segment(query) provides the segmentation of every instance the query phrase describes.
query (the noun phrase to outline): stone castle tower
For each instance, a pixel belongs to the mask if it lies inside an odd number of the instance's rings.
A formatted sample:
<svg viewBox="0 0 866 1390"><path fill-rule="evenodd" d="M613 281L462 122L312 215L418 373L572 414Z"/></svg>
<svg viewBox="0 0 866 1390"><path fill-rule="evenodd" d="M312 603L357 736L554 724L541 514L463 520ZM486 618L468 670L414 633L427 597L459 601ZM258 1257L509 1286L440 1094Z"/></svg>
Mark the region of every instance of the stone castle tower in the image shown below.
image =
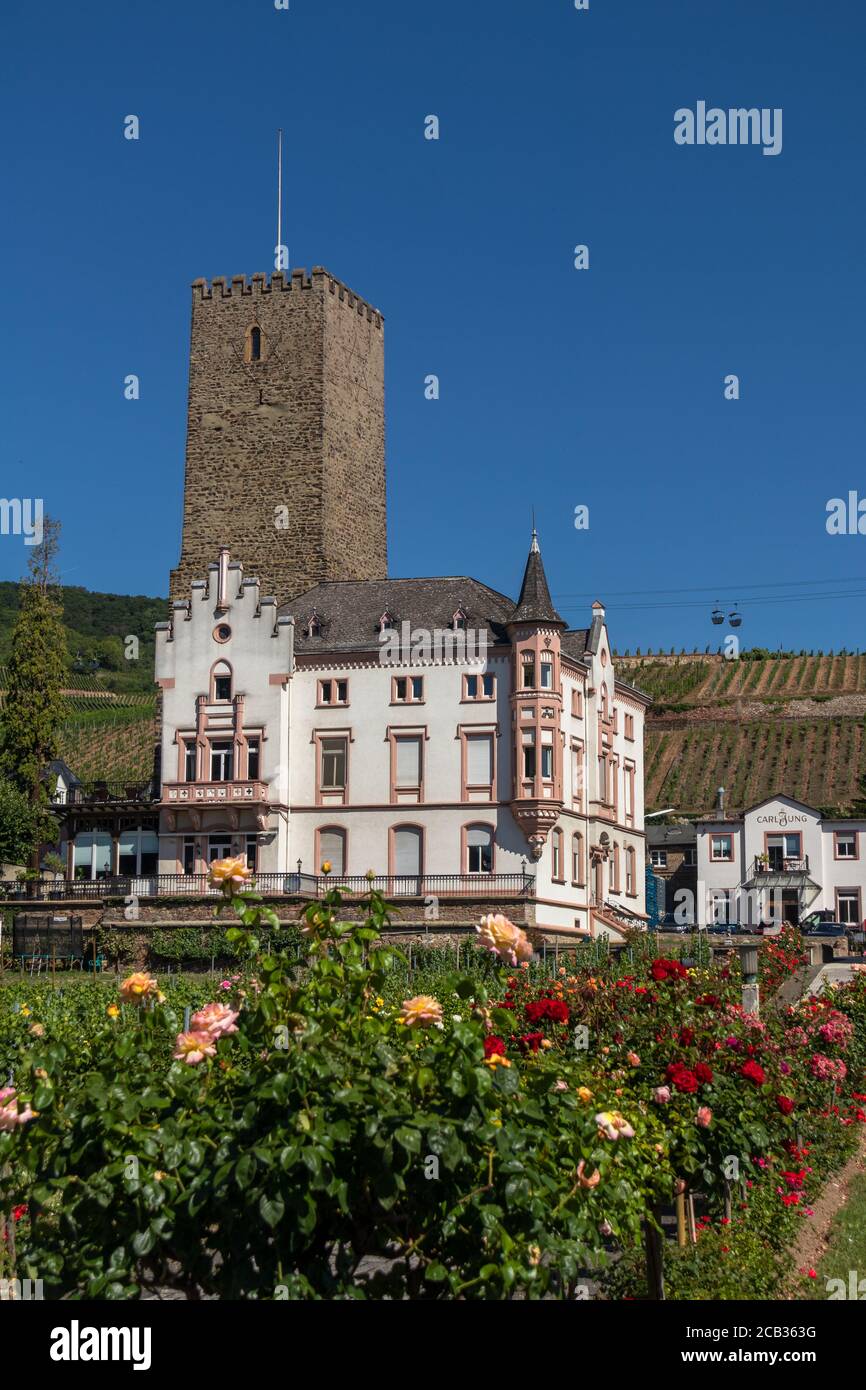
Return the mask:
<svg viewBox="0 0 866 1390"><path fill-rule="evenodd" d="M187 599L191 581L205 577L214 554L223 546L261 581L261 593L285 601L321 581L379 579L387 576L383 322L381 314L319 266L308 276L304 270L256 276L194 281L182 548L179 565L171 573L170 598Z"/></svg>

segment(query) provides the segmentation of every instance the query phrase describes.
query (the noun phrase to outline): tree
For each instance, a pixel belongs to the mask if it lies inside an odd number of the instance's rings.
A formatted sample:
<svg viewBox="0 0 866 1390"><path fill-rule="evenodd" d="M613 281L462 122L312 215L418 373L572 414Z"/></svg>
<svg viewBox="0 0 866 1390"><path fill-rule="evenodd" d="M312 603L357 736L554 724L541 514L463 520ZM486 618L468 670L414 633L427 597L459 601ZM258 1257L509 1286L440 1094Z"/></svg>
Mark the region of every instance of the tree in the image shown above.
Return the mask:
<svg viewBox="0 0 866 1390"><path fill-rule="evenodd" d="M29 576L22 584L21 603L12 638L6 694L0 725L0 770L25 797L34 814L30 852L31 867L38 868L40 840L55 837L55 824L48 812L46 765L56 754L56 737L62 714L61 692L66 668L65 638L57 584L56 560L59 544L60 524L46 517L41 542L32 549L28 562Z"/></svg>
<svg viewBox="0 0 866 1390"><path fill-rule="evenodd" d="M37 822L39 818L28 798L6 778L0 778L0 864L25 864L32 856L33 848L39 829Z"/></svg>

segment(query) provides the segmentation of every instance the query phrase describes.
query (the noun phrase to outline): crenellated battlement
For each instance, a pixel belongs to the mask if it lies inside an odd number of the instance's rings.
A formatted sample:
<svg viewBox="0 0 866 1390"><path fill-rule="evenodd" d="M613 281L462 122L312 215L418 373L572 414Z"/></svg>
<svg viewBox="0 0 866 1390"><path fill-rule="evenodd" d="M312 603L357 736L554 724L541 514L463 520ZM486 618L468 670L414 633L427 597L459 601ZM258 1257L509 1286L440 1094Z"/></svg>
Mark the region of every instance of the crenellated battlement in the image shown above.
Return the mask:
<svg viewBox="0 0 866 1390"><path fill-rule="evenodd" d="M298 292L327 289L330 294L346 304L347 308L367 318L378 329L382 329L384 318L380 311L359 296L346 285L328 272L324 267L316 266L309 275L304 267L293 270L290 274L280 271L273 271L269 277L263 273L255 273L249 279L244 275L234 276L229 280L221 276L214 277L210 280L199 278L192 282L192 289L199 302L240 296L251 297L294 291Z"/></svg>

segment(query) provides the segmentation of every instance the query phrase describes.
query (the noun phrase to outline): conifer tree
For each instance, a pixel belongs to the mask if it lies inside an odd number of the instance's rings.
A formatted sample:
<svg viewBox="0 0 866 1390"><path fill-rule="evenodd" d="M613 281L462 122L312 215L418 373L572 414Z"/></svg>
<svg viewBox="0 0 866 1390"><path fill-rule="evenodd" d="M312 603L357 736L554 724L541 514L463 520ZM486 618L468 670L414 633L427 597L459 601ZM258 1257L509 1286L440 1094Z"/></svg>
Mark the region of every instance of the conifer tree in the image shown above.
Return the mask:
<svg viewBox="0 0 866 1390"><path fill-rule="evenodd" d="M61 691L66 669L66 648L56 565L60 531L60 523L45 517L41 541L31 551L28 562L28 577L22 582L20 608L12 636L11 653L7 669L7 688L0 726L0 771L27 799L34 812L34 841L31 848L31 866L37 869L40 840L54 838L54 822L48 813L47 763L56 755L56 739L62 711Z"/></svg>

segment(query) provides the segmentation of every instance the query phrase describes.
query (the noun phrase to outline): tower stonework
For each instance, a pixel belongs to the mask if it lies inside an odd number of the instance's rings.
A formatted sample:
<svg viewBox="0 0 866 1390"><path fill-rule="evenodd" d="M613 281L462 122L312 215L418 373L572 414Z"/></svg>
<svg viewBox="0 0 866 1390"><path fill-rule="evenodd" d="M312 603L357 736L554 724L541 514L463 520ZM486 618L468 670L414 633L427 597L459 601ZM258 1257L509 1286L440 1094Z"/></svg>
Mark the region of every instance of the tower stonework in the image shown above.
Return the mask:
<svg viewBox="0 0 866 1390"><path fill-rule="evenodd" d="M182 545L179 566L171 572L170 598L187 599L192 581L205 575L215 551L224 546L261 582L261 592L283 602L323 581L381 579L388 575L385 477L383 315L318 266L309 275L303 270L254 276L193 282L188 419Z"/></svg>

